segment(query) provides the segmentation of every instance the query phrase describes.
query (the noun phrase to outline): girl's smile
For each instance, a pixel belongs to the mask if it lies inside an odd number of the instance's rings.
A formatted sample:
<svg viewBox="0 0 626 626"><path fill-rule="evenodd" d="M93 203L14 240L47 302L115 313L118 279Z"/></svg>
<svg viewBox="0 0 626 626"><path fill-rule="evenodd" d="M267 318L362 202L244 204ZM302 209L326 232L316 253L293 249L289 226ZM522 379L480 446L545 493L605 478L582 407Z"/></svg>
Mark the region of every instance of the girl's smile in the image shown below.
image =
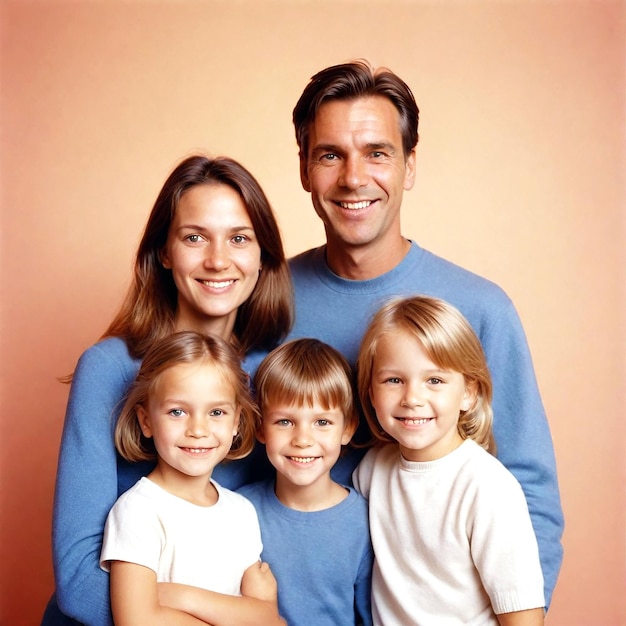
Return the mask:
<svg viewBox="0 0 626 626"><path fill-rule="evenodd" d="M458 372L443 370L436 365L425 352L421 343L412 335L401 331L386 333L380 337L374 360L370 390L370 398L380 425L388 434L398 441L403 455L409 461L431 461L446 455L460 445L462 439L457 427L460 411L468 409L473 400L475 391L465 384L464 376Z"/></svg>

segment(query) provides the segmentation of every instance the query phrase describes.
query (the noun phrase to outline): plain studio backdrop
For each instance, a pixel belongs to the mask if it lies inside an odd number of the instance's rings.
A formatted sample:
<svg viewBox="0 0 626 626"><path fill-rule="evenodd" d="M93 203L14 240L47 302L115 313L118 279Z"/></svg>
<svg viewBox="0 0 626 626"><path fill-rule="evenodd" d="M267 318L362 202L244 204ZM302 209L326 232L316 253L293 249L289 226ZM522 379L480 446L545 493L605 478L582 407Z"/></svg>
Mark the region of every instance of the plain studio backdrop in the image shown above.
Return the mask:
<svg viewBox="0 0 626 626"><path fill-rule="evenodd" d="M53 586L50 531L56 462L68 389L56 379L71 372L81 352L98 339L123 299L140 233L161 184L178 160L196 151L235 157L257 176L275 207L289 255L324 242L322 227L300 185L291 110L310 76L323 67L357 57L391 68L411 85L421 112L416 184L403 203L403 233L421 245L499 283L515 301L528 336L555 443L565 518L565 559L547 622L551 626L626 625L625 464L625 199L626 8L624 2L524 0L445 1L397 0L9 1L0 2L1 211L1 459L1 626L37 625Z"/></svg>

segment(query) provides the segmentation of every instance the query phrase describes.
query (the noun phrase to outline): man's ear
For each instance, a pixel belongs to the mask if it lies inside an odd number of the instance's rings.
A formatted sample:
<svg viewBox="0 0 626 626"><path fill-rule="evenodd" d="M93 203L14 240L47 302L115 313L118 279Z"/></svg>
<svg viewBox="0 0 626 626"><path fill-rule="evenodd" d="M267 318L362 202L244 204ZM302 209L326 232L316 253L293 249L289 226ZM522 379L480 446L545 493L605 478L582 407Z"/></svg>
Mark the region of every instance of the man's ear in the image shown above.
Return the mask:
<svg viewBox="0 0 626 626"><path fill-rule="evenodd" d="M305 191L309 192L311 191L309 178L308 175L308 160L300 153L300 172L301 184Z"/></svg>
<svg viewBox="0 0 626 626"><path fill-rule="evenodd" d="M142 405L138 404L135 408L139 425L143 434L147 438L152 438L152 430L150 417L148 413Z"/></svg>
<svg viewBox="0 0 626 626"><path fill-rule="evenodd" d="M405 166L405 173L403 185L403 189L407 191L411 189L414 185L415 181L416 169L416 150L417 149L413 148L406 159Z"/></svg>

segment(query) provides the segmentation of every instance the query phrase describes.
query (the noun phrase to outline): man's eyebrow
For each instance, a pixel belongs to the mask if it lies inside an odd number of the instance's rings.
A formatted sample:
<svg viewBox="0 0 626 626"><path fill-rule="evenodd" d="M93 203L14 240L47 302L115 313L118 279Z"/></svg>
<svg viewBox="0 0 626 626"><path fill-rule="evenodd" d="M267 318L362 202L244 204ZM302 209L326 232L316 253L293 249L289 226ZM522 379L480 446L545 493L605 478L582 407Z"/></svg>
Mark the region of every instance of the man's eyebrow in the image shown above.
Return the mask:
<svg viewBox="0 0 626 626"><path fill-rule="evenodd" d="M341 152L338 146L334 144L317 144L310 149L313 154L324 152Z"/></svg>

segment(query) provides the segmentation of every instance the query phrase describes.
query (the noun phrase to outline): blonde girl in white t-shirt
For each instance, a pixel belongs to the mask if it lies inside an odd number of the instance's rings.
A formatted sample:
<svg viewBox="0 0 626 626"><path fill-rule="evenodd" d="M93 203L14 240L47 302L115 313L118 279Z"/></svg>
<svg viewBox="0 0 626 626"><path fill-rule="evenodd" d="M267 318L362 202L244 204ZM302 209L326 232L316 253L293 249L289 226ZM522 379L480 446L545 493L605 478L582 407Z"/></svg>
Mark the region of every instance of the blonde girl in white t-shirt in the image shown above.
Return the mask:
<svg viewBox="0 0 626 626"><path fill-rule="evenodd" d="M492 433L491 379L481 344L470 325L457 309L438 299L418 296L393 300L376 313L363 339L357 364L359 393L365 416L378 445L368 452L354 474L355 485L369 501L371 534L375 556L372 586L372 609L375 626L450 626L455 625L540 626L544 619L543 580L536 541L524 495L517 480L492 454L495 450Z"/></svg>
<svg viewBox="0 0 626 626"><path fill-rule="evenodd" d="M278 615L276 582L267 565L259 562L262 546L257 516L251 503L240 495L222 487L211 478L214 467L223 460L243 458L253 449L256 408L250 396L248 381L233 347L220 337L188 331L176 333L154 344L147 352L114 431L116 446L124 460L134 462L157 457L156 468L118 499L107 519L101 556L102 568L110 571L111 605L115 626L151 624L183 625L202 624L234 626L248 624L285 624Z"/></svg>

